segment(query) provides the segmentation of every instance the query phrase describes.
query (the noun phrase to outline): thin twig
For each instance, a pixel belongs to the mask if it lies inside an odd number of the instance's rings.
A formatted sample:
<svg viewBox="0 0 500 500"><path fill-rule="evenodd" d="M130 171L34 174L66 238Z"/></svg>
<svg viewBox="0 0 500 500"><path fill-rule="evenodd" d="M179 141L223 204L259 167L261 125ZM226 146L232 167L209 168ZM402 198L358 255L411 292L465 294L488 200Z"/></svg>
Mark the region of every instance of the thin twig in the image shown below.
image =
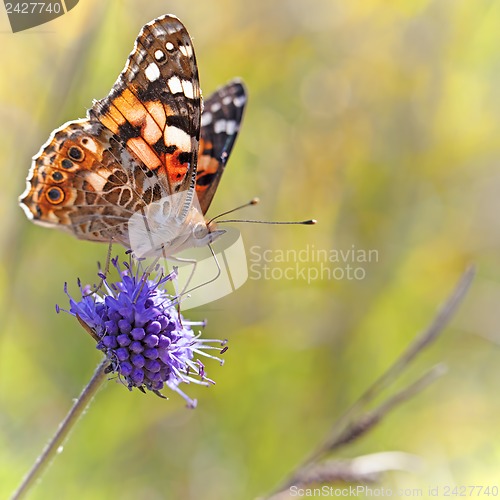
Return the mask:
<svg viewBox="0 0 500 500"><path fill-rule="evenodd" d="M442 364L438 364L429 370L414 382L383 402L378 408L362 415L351 425L350 425L340 434L335 439L324 445L325 450L329 453L335 451L344 445L358 438L367 432L377 424L392 410L397 406L410 399L423 390L438 378L442 376L446 373L446 367Z"/></svg>
<svg viewBox="0 0 500 500"><path fill-rule="evenodd" d="M288 480L281 485L270 495L264 498L276 498L277 494L297 483L298 479L307 475L307 470L312 470L317 463L334 450L347 443L352 441L368 431L396 406L412 397L444 373L444 365L438 365L401 391L384 402L374 411L360 415L362 408L372 401L385 389L396 380L415 358L438 337L452 317L466 294L471 284L476 270L471 266L465 271L457 285L428 328L416 338L408 348L382 376L371 385L368 389L336 422L331 433L319 447L300 465L293 472Z"/></svg>
<svg viewBox="0 0 500 500"><path fill-rule="evenodd" d="M396 380L399 376L416 357L419 354L434 341L450 320L464 297L472 282L476 270L471 266L464 273L453 291L447 300L438 312L430 326L419 335L416 338L408 348L382 376L359 398L337 422L331 437L314 453L310 457L307 462L316 461L319 457L324 455L328 450L330 443L335 441L338 433L342 432L349 423L353 415L359 412L361 408L365 406L372 401L385 389Z"/></svg>
<svg viewBox="0 0 500 500"><path fill-rule="evenodd" d="M80 417L85 411L96 393L102 384L107 378L105 370L109 362L105 357L95 370L94 374L88 384L83 390L64 420L60 425L56 433L51 439L28 473L23 479L19 487L12 495L11 500L19 500L25 497L29 491L41 477L54 458L58 453L68 435Z"/></svg>

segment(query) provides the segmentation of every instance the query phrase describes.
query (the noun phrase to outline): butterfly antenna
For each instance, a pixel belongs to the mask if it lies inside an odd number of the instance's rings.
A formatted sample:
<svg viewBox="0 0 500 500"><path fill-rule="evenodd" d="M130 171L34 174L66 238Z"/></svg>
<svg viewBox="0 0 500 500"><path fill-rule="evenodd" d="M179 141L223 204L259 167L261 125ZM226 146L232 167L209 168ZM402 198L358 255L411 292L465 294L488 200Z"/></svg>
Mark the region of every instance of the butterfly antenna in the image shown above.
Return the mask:
<svg viewBox="0 0 500 500"><path fill-rule="evenodd" d="M317 223L316 219L311 219L303 221L263 221L259 220L237 219L232 219L228 220L219 220L218 223L238 223L242 222L249 223L269 224L276 225L313 225ZM212 218L206 225L209 225L216 220L224 216L246 207L250 206L255 205L261 201L256 197L248 202L242 205L222 213Z"/></svg>
<svg viewBox="0 0 500 500"><path fill-rule="evenodd" d="M218 221L218 224L225 223L253 223L260 224L281 225L313 225L317 224L317 220L313 219L302 221L265 221L257 220L235 219L229 220L222 220Z"/></svg>
<svg viewBox="0 0 500 500"><path fill-rule="evenodd" d="M209 225L213 222L221 217L222 217L229 214L241 209L246 208L246 207L258 204L260 202L259 198L255 197L248 202L242 205L222 213L210 219L207 225Z"/></svg>

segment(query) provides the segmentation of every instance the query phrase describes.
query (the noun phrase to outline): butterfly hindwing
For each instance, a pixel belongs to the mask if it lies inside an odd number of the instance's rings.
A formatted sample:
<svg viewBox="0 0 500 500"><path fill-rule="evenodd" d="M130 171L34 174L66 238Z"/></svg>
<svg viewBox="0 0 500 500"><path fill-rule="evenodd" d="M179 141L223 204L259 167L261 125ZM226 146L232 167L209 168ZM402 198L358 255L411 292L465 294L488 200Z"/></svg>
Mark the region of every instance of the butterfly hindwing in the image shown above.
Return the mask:
<svg viewBox="0 0 500 500"><path fill-rule="evenodd" d="M246 91L241 81L233 80L213 93L205 102L201 122L201 132L196 183L196 190L202 213L206 213L210 205L224 170L228 158L235 142L239 129L247 99Z"/></svg>

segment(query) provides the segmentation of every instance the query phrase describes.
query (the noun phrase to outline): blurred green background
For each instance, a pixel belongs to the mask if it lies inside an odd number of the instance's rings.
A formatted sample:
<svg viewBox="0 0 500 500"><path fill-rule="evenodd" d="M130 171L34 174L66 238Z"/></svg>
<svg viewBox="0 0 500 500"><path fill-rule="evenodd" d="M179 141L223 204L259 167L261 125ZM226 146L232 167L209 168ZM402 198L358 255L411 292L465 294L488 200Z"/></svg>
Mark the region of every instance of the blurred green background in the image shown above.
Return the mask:
<svg viewBox="0 0 500 500"><path fill-rule="evenodd" d="M32 158L51 131L67 120L83 117L91 102L106 95L122 68L142 25L162 14L174 13L184 22L194 40L204 95L236 75L245 79L250 97L244 125L210 213L217 214L258 195L263 203L241 215L265 220L319 219L317 227L240 225L247 250L357 249L378 251L378 261L361 264L365 279L256 279L255 275L235 293L186 315L209 319L205 336L230 339L224 368L208 362L207 373L217 381L215 388L185 387L200 404L193 412L173 393L168 402L110 382L98 396L31 498L134 499L251 499L272 489L321 441L337 417L393 362L415 335L428 324L468 264L475 263L479 271L465 303L443 337L410 369L414 377L439 360L447 363L450 373L422 394L390 415L370 434L341 452L343 458L392 449L416 454L425 461L421 471L389 473L382 484L387 487L425 488L437 485L498 485L500 465L500 399L498 392L500 357L500 90L500 4L491 0L410 0L391 2L370 0L180 1L82 1L70 13L46 25L13 35L2 7L0 66L0 232L0 498L7 498L57 427L100 359L92 340L69 315L55 313L54 304L67 305L62 283L95 280L95 262L106 260L106 246L79 241L66 234L31 225L17 204ZM292 263L270 263L277 274ZM300 267L317 268L319 263L305 262ZM330 269L345 264L325 263Z"/></svg>

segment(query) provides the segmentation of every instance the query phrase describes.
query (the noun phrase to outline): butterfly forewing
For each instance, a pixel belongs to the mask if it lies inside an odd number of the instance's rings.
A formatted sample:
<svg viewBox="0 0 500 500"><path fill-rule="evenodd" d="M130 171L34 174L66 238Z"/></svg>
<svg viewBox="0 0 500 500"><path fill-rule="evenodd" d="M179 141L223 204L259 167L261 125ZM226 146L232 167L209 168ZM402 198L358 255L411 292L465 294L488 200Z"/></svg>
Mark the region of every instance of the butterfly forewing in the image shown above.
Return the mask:
<svg viewBox="0 0 500 500"><path fill-rule="evenodd" d="M129 151L163 182L168 194L194 188L201 115L201 100L197 67L192 42L184 26L174 16L165 16L143 26L124 69L108 97L95 103L89 115L96 118L121 139Z"/></svg>

